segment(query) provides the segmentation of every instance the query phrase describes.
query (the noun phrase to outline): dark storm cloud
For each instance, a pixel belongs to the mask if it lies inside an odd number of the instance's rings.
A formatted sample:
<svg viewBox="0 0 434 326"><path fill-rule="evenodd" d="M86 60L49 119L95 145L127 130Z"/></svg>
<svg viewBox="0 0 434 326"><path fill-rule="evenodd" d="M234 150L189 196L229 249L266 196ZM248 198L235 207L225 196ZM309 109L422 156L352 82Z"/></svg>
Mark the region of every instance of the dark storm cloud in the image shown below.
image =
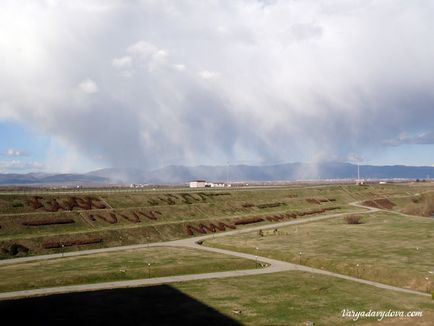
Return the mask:
<svg viewBox="0 0 434 326"><path fill-rule="evenodd" d="M432 120L434 116L434 42L431 34L434 29L434 4L430 1L257 1L73 1L2 1L0 15L0 118L20 120L54 136L86 157L100 157L106 165L150 168L168 164L209 164L243 160L260 162L313 161L336 159L348 160L365 151L379 150L385 146L405 144L432 143ZM401 138L403 134L420 136Z"/></svg>

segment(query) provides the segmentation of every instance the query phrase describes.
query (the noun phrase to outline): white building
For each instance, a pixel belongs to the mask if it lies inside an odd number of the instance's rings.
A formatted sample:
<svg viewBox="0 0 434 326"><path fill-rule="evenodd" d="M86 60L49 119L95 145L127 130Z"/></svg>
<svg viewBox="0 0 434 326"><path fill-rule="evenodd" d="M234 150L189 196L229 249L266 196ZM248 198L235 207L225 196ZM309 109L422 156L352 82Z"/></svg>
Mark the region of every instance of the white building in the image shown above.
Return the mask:
<svg viewBox="0 0 434 326"><path fill-rule="evenodd" d="M223 183L207 183L206 186L213 187L213 188L216 187L225 187L225 184Z"/></svg>
<svg viewBox="0 0 434 326"><path fill-rule="evenodd" d="M206 181L204 180L194 180L196 181L192 181L189 183L189 187L192 188L204 188L206 185Z"/></svg>

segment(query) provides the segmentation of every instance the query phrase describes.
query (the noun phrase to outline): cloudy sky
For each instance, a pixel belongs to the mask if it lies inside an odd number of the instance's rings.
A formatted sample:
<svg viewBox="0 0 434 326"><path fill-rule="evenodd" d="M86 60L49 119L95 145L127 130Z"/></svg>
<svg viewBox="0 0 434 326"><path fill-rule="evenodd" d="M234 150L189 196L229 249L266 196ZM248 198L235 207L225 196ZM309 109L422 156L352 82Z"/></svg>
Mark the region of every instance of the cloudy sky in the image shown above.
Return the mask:
<svg viewBox="0 0 434 326"><path fill-rule="evenodd" d="M1 0L0 5L0 172L46 171L51 172L82 172L104 167L137 167L151 169L171 164L264 164L301 161L309 162L338 161L386 164L432 165L434 161L434 2L430 0L305 0L301 1L245 0L130 0Z"/></svg>

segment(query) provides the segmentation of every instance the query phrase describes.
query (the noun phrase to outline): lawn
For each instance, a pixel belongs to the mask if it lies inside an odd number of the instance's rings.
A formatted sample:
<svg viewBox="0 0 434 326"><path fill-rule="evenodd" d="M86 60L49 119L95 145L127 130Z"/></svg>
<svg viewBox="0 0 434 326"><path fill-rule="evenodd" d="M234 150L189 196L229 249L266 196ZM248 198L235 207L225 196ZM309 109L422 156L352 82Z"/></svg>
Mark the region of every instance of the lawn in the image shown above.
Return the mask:
<svg viewBox="0 0 434 326"><path fill-rule="evenodd" d="M206 245L251 253L310 266L344 274L426 292L433 290L434 276L434 219L423 217L408 217L392 213L386 213L382 212L363 216L362 224L352 225L347 224L343 218L338 218L282 228L275 231L264 231L262 237L253 232L235 236L222 237L208 240L204 243Z"/></svg>
<svg viewBox="0 0 434 326"><path fill-rule="evenodd" d="M0 266L0 292L12 291L47 287L126 280L155 277L223 271L241 269L255 269L255 262L248 260L220 254L185 248L171 247L153 247L137 250L131 250L119 252L98 254L74 257L66 257L35 262L21 263L12 265Z"/></svg>
<svg viewBox="0 0 434 326"><path fill-rule="evenodd" d="M402 311L423 311L424 318L411 318L412 325L418 325L423 321L428 325L434 324L434 307L433 302L430 298L393 292L340 279L300 272L283 272L281 273L217 280L203 280L199 281L173 284L174 287L197 300L246 325L302 325L307 321L313 321L316 326L325 325L360 325L373 322L382 326L382 322L377 322L375 318L360 319L356 323L350 318L342 318L342 309L358 311L380 310L385 311L391 310ZM400 325L399 320L393 319L393 325ZM388 322L387 317L383 322Z"/></svg>

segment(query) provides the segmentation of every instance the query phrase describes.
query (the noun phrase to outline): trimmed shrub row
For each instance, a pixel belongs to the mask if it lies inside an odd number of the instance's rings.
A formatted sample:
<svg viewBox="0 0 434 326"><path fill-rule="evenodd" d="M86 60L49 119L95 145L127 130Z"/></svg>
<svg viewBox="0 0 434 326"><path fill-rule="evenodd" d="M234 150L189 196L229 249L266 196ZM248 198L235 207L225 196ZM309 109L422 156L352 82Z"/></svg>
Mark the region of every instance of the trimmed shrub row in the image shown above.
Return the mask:
<svg viewBox="0 0 434 326"><path fill-rule="evenodd" d="M235 221L234 224L237 225L243 225L257 223L264 221L264 218L262 217L245 217L247 218L242 218Z"/></svg>
<svg viewBox="0 0 434 326"><path fill-rule="evenodd" d="M45 198L38 196L33 196L31 199L27 200L27 204L35 210L43 208L47 211L52 212L56 212L60 210L65 210L70 211L76 208L85 210L98 209L103 209L107 208L105 204L101 202L98 198L88 196L84 197L78 197L74 196L66 197L67 198L60 203L60 199L56 198L48 199L44 204L43 199Z"/></svg>
<svg viewBox="0 0 434 326"><path fill-rule="evenodd" d="M297 215L294 213L285 213L283 214L278 214L270 216L269 216L264 217L269 221L278 221L291 218L297 218Z"/></svg>
<svg viewBox="0 0 434 326"><path fill-rule="evenodd" d="M231 196L231 193L227 192L212 192L208 193L197 193L199 194L197 195L202 194L208 197L226 196Z"/></svg>
<svg viewBox="0 0 434 326"><path fill-rule="evenodd" d="M334 198L329 198L331 199L325 198L320 199L312 198L306 198L306 202L313 204L319 204L329 202L334 202L337 200Z"/></svg>
<svg viewBox="0 0 434 326"><path fill-rule="evenodd" d="M119 213L119 217L120 216L126 220L127 220L133 223L140 223L140 219L138 215L134 212L132 212L132 216L130 216L123 214Z"/></svg>
<svg viewBox="0 0 434 326"><path fill-rule="evenodd" d="M283 205L287 205L285 203L281 203L280 202L276 203L268 203L256 205L256 207L261 208L259 209L269 208L278 207Z"/></svg>
<svg viewBox="0 0 434 326"><path fill-rule="evenodd" d="M115 224L119 222L119 217L123 218L128 221L134 223L139 223L141 222L139 214L151 220L157 220L157 216L162 214L160 211L156 210L151 210L146 212L138 211L132 211L131 214L132 216L120 213L110 212L108 216L100 214L90 214L86 216L86 218L92 221L97 221L97 218L111 224Z"/></svg>
<svg viewBox="0 0 434 326"><path fill-rule="evenodd" d="M257 223L262 222L266 220L270 221L279 221L291 218L296 218L299 216L303 216L315 214L322 213L326 211L338 209L341 207L330 207L319 209L312 210L301 212L291 212L273 215L262 217L259 216L242 218L234 221L234 225L228 224L221 222L217 224L212 223L208 225L202 223L197 226L187 225L186 229L188 235L194 235L194 233L207 234L207 231L213 232L220 231L225 231L225 228L237 229L236 228L237 225L244 225Z"/></svg>
<svg viewBox="0 0 434 326"><path fill-rule="evenodd" d="M285 213L272 215L270 216L266 216L265 219L269 221L279 221L291 218L295 219L295 218L303 216L316 214L323 213L326 211L339 209L340 207L335 206L337 207L329 207L320 209L316 209L307 211L295 212Z"/></svg>
<svg viewBox="0 0 434 326"><path fill-rule="evenodd" d="M66 218L61 218L59 219L50 219L36 220L26 221L22 223L22 225L27 226L43 226L47 225L66 224L71 224L76 222L72 219Z"/></svg>
<svg viewBox="0 0 434 326"><path fill-rule="evenodd" d="M208 193L202 192L192 193L163 194L155 198L151 198L147 200L148 204L152 206L155 206L163 204L169 205L182 204L192 204L195 202L207 202L208 198L220 196L229 196L232 194L225 192L212 192Z"/></svg>
<svg viewBox="0 0 434 326"><path fill-rule="evenodd" d="M336 206L333 207L327 207L319 209L315 209L307 211L296 212L297 216L303 216L316 214L325 213L323 212L339 209L342 207Z"/></svg>
<svg viewBox="0 0 434 326"><path fill-rule="evenodd" d="M151 220L157 220L157 215L162 215L162 213L160 211L156 210L152 210L144 212L138 211L138 213Z"/></svg>
<svg viewBox="0 0 434 326"><path fill-rule="evenodd" d="M232 229L236 229L236 225L231 225L223 222L222 222L215 223L211 223L208 225L202 223L197 226L187 225L186 229L188 235L194 235L194 233L207 234L208 231L214 233L218 231L225 231L226 229L227 228Z"/></svg>
<svg viewBox="0 0 434 326"><path fill-rule="evenodd" d="M244 208L248 208L255 207L255 205L251 203L246 203L242 204L243 209Z"/></svg>
<svg viewBox="0 0 434 326"><path fill-rule="evenodd" d="M78 245L86 245L99 243L103 242L103 238L95 238L91 239L74 240L58 241L48 241L43 243L43 248L46 249L50 249L61 248L62 246L66 247Z"/></svg>

